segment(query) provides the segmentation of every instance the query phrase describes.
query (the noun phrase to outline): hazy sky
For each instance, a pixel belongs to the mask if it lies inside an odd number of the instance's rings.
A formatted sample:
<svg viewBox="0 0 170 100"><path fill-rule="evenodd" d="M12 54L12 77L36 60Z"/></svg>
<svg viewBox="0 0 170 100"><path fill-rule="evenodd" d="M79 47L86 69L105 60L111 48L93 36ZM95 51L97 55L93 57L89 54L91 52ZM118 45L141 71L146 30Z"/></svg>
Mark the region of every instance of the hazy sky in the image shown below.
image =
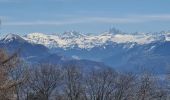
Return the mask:
<svg viewBox="0 0 170 100"><path fill-rule="evenodd" d="M164 31L170 30L170 0L0 0L0 16L2 25L0 29L1 33L20 33L24 34L32 32L55 33L74 30L79 31L85 33L97 33L102 32L107 30L111 27L116 27L123 31L128 32L133 32L137 31L144 32L157 31L166 30Z"/></svg>

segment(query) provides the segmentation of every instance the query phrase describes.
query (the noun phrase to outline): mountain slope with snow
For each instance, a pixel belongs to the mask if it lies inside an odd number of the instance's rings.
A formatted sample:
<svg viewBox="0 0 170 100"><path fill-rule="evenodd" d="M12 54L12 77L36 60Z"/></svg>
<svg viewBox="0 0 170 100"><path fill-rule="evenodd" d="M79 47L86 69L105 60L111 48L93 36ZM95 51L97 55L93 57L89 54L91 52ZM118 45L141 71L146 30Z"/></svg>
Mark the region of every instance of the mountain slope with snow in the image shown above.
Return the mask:
<svg viewBox="0 0 170 100"><path fill-rule="evenodd" d="M109 43L130 43L145 44L151 43L157 41L169 41L170 39L170 33L158 34L146 34L142 33L134 34L113 34L108 32L102 33L104 34L92 35L87 35L76 32L66 32L62 34L57 34L49 35L41 33L33 33L29 34L24 37L23 38L28 41L32 43L35 43L44 45L49 48L65 48L63 49L78 47L76 48L85 49L89 49L100 46L105 45L106 45Z"/></svg>
<svg viewBox="0 0 170 100"><path fill-rule="evenodd" d="M14 52L18 52L20 57L22 59L30 64L41 63L46 63L57 64L63 66L73 64L76 66L80 66L85 68L83 69L91 69L96 68L109 67L103 63L94 61L86 60L75 59L71 57L63 56L59 54L55 53L51 53L49 49L46 47L40 44L30 43L25 39L19 36L20 35L13 34L9 34L0 40L0 48L6 49L9 54L13 54Z"/></svg>
<svg viewBox="0 0 170 100"><path fill-rule="evenodd" d="M94 34L88 35L90 34L83 34L76 32L66 32L62 34L53 34L49 35L40 33L32 33L22 37L14 34L10 34L3 38L0 42L0 47L7 47L9 51L13 50L17 48L21 48L25 51L21 53L25 56L24 57L28 58L32 61L37 61L44 62L48 61L49 62L58 63L58 61L64 61L68 59L72 59L78 62L83 62L84 65L86 65L86 59L91 65L96 64L100 64L97 62L102 62L107 65L119 70L131 70L129 71L140 69L140 67L144 67L146 69L155 70L161 73L165 72L167 67L170 65L170 32L152 33L141 33L127 34L123 33L115 34L108 32L101 34L94 35Z"/></svg>

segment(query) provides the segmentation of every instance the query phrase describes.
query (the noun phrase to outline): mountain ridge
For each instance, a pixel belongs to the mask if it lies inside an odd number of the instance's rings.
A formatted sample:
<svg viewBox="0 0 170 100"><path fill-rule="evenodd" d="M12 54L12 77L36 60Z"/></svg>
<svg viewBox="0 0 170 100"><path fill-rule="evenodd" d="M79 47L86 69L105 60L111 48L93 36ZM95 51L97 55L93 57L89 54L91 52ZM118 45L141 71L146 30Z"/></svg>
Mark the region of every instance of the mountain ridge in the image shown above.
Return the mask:
<svg viewBox="0 0 170 100"><path fill-rule="evenodd" d="M124 33L120 34L115 34L107 32L100 34L94 35L89 35L83 34L76 32L66 32L62 34L61 34L49 35L41 33L31 33L27 35L22 37L23 38L31 43L34 43L41 44L49 48L63 48L65 49L72 48L76 47L82 49L89 49L100 46L105 45L106 45L109 43L136 43L142 45L142 44L146 44L151 43L157 41L170 41L170 33L151 34L144 33L132 34L126 34Z"/></svg>
<svg viewBox="0 0 170 100"><path fill-rule="evenodd" d="M96 68L109 67L101 62L93 61L82 59L75 59L72 57L67 56L59 54L59 53L50 52L50 49L40 44L31 43L27 41L18 35L14 34L8 34L8 35L1 39L0 42L0 48L6 49L9 54L13 54L15 52L19 50L18 55L19 53L20 58L25 61L31 66L33 64L41 63L45 63L56 64L62 66L69 64L74 64L76 66L84 67L86 69Z"/></svg>
<svg viewBox="0 0 170 100"><path fill-rule="evenodd" d="M7 39L2 39L0 42L1 43L6 46L10 47L10 50L17 47L22 45L25 49L24 49L26 53L29 52L28 55L30 56L35 55L39 58L39 62L43 61L44 62L48 61L54 63L60 63L64 62L60 59L65 59L64 57L66 56L66 62L72 60L76 61L76 64L81 64L86 65L86 61L82 60L86 60L93 66L99 64L96 62L101 62L118 70L130 70L130 71L139 69L139 67L143 67L146 69L155 70L160 73L165 73L166 69L170 63L170 52L169 54L170 48L169 33L148 34L140 34L130 35L130 36L135 36L137 40L130 42L128 42L124 40L120 42L111 41L113 36L114 40L116 35L117 36L123 36L123 39L125 38L129 38L128 34L123 33L121 34L116 34L106 33L95 35L80 35L76 33L77 37L72 35L76 35L74 34L70 34L71 38L64 38L57 35L45 35L41 33L33 33L33 35L28 34L31 39L34 38L34 39L31 42L30 39L25 36L24 36L20 38L11 38L11 35L7 40L14 40L9 42L7 41L1 41ZM135 41L140 40L140 38L145 39L146 39L146 41L151 38L151 41L144 43L139 43ZM82 48L76 43L87 43L87 44L82 46ZM76 42L80 39L84 39L84 40L80 42ZM87 46L86 45L89 47L87 48L83 48L83 46ZM32 52L35 48L36 52ZM36 61L35 59L31 59L31 60ZM12 36L16 37L18 36L13 35ZM42 57L43 54L48 54L43 56ZM34 43L33 41L35 39ZM142 37L145 36L147 37ZM150 38L145 38L148 37ZM59 40L54 40L57 39ZM52 47L47 47L50 46ZM68 61L67 59L68 56Z"/></svg>

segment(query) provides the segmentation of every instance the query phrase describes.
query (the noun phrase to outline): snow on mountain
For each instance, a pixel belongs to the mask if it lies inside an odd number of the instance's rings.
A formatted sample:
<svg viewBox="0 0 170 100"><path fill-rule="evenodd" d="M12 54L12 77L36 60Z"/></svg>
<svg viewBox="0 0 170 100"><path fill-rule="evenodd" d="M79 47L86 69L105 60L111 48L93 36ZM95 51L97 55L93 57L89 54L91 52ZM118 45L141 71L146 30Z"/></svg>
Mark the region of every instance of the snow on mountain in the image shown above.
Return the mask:
<svg viewBox="0 0 170 100"><path fill-rule="evenodd" d="M6 35L1 41L9 43L7 42L9 42L17 40L20 42L25 42L25 40L21 37L18 35L10 33L11 34Z"/></svg>
<svg viewBox="0 0 170 100"><path fill-rule="evenodd" d="M56 34L61 38L65 39L76 38L80 38L84 36L86 36L78 32L74 31L71 32L65 32L62 34Z"/></svg>
<svg viewBox="0 0 170 100"><path fill-rule="evenodd" d="M150 33L139 33L131 34L121 33L117 34L109 32L105 32L101 34L84 34L86 35L76 32L67 32L62 34L53 34L49 35L41 33L32 33L22 37L14 34L10 34L3 38L0 42L0 46L6 48L10 51L17 49L18 47L22 47L21 55L25 58L30 61L36 62L38 61L43 62L47 61L57 63L59 63L55 61L64 61L68 59L73 59L79 62L83 59L86 59L99 62L103 62L108 65L118 69L130 70L134 70L140 67L136 66L141 66L147 68L154 68L155 70L160 72L166 70L169 64L170 52L169 54L170 48L170 32ZM88 63L84 62L83 64L85 65ZM47 49L51 47L53 49ZM159 67L163 65L165 67ZM67 58L62 58L65 57Z"/></svg>
<svg viewBox="0 0 170 100"><path fill-rule="evenodd" d="M35 43L45 45L46 47L53 48L59 47L60 48L64 48L64 49L77 47L83 49L90 49L94 47L102 46L103 45L107 45L107 43L132 43L143 44L147 44L156 41L170 41L170 33L162 34L148 34L144 33L130 34L124 34L126 33L119 34L115 34L108 32L106 32L102 34L92 35L93 34L87 35L76 32L66 32L62 34L57 34L49 35L41 33L31 33L27 35L24 37L23 38L28 41L32 43Z"/></svg>
<svg viewBox="0 0 170 100"><path fill-rule="evenodd" d="M165 34L165 39L166 41L170 41L170 32Z"/></svg>

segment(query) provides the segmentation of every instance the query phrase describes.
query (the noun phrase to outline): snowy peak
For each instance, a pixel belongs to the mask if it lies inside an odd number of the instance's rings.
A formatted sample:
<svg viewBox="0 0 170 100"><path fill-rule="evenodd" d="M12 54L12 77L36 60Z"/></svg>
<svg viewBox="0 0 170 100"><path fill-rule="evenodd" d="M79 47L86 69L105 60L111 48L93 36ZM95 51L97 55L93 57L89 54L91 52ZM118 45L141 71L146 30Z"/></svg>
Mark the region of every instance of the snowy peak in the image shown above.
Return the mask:
<svg viewBox="0 0 170 100"><path fill-rule="evenodd" d="M167 33L166 33L165 37L164 37L166 41L170 41L170 32L169 32Z"/></svg>
<svg viewBox="0 0 170 100"><path fill-rule="evenodd" d="M3 42L7 42L8 43L14 41L25 42L25 40L21 37L19 35L10 33L11 34L6 35L2 40Z"/></svg>
<svg viewBox="0 0 170 100"><path fill-rule="evenodd" d="M64 32L63 34L59 34L60 37L63 38L79 38L84 36L84 35L78 32L74 31L70 32Z"/></svg>
<svg viewBox="0 0 170 100"><path fill-rule="evenodd" d="M28 37L35 36L40 37L47 36L43 33L32 33L25 35Z"/></svg>
<svg viewBox="0 0 170 100"><path fill-rule="evenodd" d="M170 41L170 31L169 33L165 32L157 33L138 33L132 34L124 33L114 34L108 31L101 34L92 34L88 35L82 34L78 32L72 31L73 32L68 32L57 34L52 34L36 33L32 33L28 34L25 36L21 37L17 35L13 34L10 34L6 36L3 40L4 42L8 42L16 40L22 41L20 42L27 41L31 43L40 44L41 44L49 48L61 48L66 49L71 48L90 49L95 47L99 47L103 46L110 45L117 43L117 44L121 43L125 44L132 43L140 44L141 45L150 43L158 41Z"/></svg>
<svg viewBox="0 0 170 100"><path fill-rule="evenodd" d="M57 34L49 35L41 33L33 33L29 34L25 37L24 38L30 42L35 43L41 44L46 46L50 48L58 48L56 47L63 48L72 48L76 47L85 49L89 49L94 47L103 46L101 45L106 45L109 43L132 43L143 44L147 44L156 41L165 41L165 39L168 40L170 39L170 35L168 34L156 34L158 35L152 34L139 33L133 34L127 34L123 33L115 34L108 32L106 32L101 34L93 35L95 34L88 35L84 35L80 33L74 31L72 32L66 32L62 34ZM166 37L168 38L165 38Z"/></svg>
<svg viewBox="0 0 170 100"><path fill-rule="evenodd" d="M29 34L24 37L23 38L29 42L39 44L41 44L47 47L57 47L58 45L56 40L60 39L59 38L58 36L54 35L48 35L41 33L31 33Z"/></svg>

